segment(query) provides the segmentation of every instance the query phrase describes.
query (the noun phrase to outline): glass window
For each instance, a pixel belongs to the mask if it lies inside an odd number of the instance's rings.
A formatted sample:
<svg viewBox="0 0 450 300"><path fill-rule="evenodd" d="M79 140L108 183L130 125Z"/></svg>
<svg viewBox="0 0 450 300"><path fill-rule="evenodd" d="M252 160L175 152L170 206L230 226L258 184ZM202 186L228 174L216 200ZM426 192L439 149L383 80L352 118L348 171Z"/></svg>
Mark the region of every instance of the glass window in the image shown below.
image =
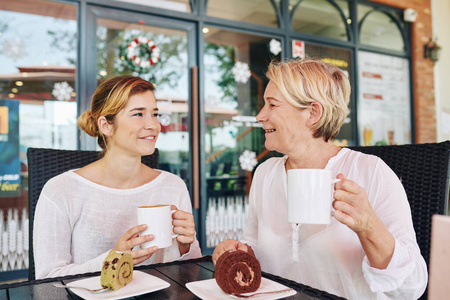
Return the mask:
<svg viewBox="0 0 450 300"><path fill-rule="evenodd" d="M347 0L334 0L334 2L338 5L345 17L348 24L351 24L350 16L349 5Z"/></svg>
<svg viewBox="0 0 450 300"><path fill-rule="evenodd" d="M146 0L117 0L115 1L120 1L135 4L147 6L150 6L158 8L171 10L183 12L191 12L190 0L150 0L152 1Z"/></svg>
<svg viewBox="0 0 450 300"><path fill-rule="evenodd" d="M125 74L130 74L141 77L155 84L156 88L155 93L160 114L161 132L157 142L157 147L159 151L159 163L160 169L169 171L181 177L188 183L189 142L188 113L189 84L187 38L187 31L179 30L107 19L98 19L97 42L98 63L97 68L97 80Z"/></svg>
<svg viewBox="0 0 450 300"><path fill-rule="evenodd" d="M261 124L257 123L255 117L264 104L263 95L267 80L264 74L267 69L268 64L272 58L280 59L281 45L281 40L241 33L215 28L210 28L205 35L205 52L204 56L205 78L204 108L206 117L204 121L205 133L204 142L205 146L207 194L208 204L206 220L206 241L207 247L214 247L217 243L225 238L239 238L246 218L247 196L251 182L252 172L257 165L276 153L267 151L264 146L265 140Z"/></svg>
<svg viewBox="0 0 450 300"><path fill-rule="evenodd" d="M304 51L309 57L321 59L338 67L347 75L353 88L354 88L351 80L352 76L352 61L351 50L327 46L310 43L305 43L303 42L305 50ZM350 97L348 115L339 133L333 142L337 145L342 146L351 146L356 144L355 138L353 133L354 119L353 121L354 112L352 112L353 102L352 97Z"/></svg>
<svg viewBox="0 0 450 300"><path fill-rule="evenodd" d="M277 15L274 6L270 0L248 0L244 1L240 0L229 0L225 1L221 0L208 0L207 15L213 17L221 18L229 20L250 23L273 27L278 27ZM279 5L279 0L275 2Z"/></svg>
<svg viewBox="0 0 450 300"><path fill-rule="evenodd" d="M360 43L365 45L397 51L405 51L405 44L400 29L391 16L383 12L366 5L358 5L358 22L360 30Z"/></svg>
<svg viewBox="0 0 450 300"><path fill-rule="evenodd" d="M0 234L5 242L5 235L10 236L9 241L16 241L9 245L9 254L2 259L2 271L26 269L28 264L28 185L28 178L26 154L28 147L67 149L77 149L77 112L76 79L77 43L77 6L61 2L38 0L32 1L24 0L0 1L0 182ZM17 279L14 274L10 279Z"/></svg>
<svg viewBox="0 0 450 300"><path fill-rule="evenodd" d="M349 13L348 3L345 1L337 1L335 2L339 9L328 0L290 0L290 9L295 11L292 22L292 27L295 31L327 37L342 40L348 40L346 24L352 22L348 19ZM341 14L341 10L344 16L348 20L344 20Z"/></svg>

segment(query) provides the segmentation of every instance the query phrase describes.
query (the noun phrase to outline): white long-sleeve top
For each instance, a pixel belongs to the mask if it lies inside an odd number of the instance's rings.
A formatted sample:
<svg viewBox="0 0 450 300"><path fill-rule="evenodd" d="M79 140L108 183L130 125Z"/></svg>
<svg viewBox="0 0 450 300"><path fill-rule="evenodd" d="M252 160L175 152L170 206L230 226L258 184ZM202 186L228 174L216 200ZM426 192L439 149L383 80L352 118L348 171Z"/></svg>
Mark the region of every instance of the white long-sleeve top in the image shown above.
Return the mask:
<svg viewBox="0 0 450 300"><path fill-rule="evenodd" d="M33 234L33 246L35 263L36 279L99 271L106 256L116 244L119 238L128 230L137 225L137 207L164 204L171 204L176 205L178 209L192 213L190 198L185 183L178 177L170 173L163 171L152 181L136 188L128 189L116 189L103 186L90 181L70 170L49 180L45 185L42 191L36 207ZM180 257L177 241L174 239L171 247L159 250L140 265L142 265L201 257L201 252L197 238L191 246L189 252Z"/></svg>
<svg viewBox="0 0 450 300"><path fill-rule="evenodd" d="M278 275L349 299L416 299L421 296L426 287L428 275L426 265L418 246L412 222L410 208L404 188L395 174L380 158L343 148L335 157L330 159L325 169L330 170L334 179L339 173L359 184L367 191L369 200L377 215L395 238L395 249L391 260L387 268L383 270L372 268L364 252L356 233L333 217L329 225L299 225L298 237L298 262L293 260L293 227L287 220L287 177L285 167L286 157L269 159L258 167L254 175L249 197L249 215L241 240L251 246L260 262L263 271Z"/></svg>

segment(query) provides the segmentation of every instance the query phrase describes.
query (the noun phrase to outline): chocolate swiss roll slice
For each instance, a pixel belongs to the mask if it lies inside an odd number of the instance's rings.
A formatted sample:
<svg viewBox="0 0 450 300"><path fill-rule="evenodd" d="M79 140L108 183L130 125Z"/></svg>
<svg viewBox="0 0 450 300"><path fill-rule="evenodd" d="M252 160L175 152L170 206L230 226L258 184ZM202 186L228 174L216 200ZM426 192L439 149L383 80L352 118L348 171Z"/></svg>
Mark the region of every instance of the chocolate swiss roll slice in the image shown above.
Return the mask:
<svg viewBox="0 0 450 300"><path fill-rule="evenodd" d="M261 283L261 268L259 262L256 257L242 250L232 250L224 253L217 260L215 268L214 276L218 285L225 293L238 295L239 294L253 292L257 290Z"/></svg>
<svg viewBox="0 0 450 300"><path fill-rule="evenodd" d="M130 253L125 253L113 251L108 254L104 261L101 272L101 286L104 288L109 288L113 290L117 290L125 286L130 283L133 277L133 261L132 257Z"/></svg>

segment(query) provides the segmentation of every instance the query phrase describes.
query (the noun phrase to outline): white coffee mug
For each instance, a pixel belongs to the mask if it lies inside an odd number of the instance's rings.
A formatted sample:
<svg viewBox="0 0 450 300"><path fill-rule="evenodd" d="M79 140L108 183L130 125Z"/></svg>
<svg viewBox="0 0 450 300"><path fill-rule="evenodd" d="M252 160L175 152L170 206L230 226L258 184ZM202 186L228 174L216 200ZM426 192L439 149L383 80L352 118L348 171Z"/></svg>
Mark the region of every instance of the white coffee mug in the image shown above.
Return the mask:
<svg viewBox="0 0 450 300"><path fill-rule="evenodd" d="M139 234L141 236L150 234L154 235L154 239L152 241L146 242L140 245L141 249L145 249L153 246L157 246L159 248L166 248L172 246L172 239L179 235L173 233L172 218L172 214L175 210L172 211L170 205L156 205L154 206L141 206L137 208L137 217L139 225L143 224L147 224L147 229Z"/></svg>
<svg viewBox="0 0 450 300"><path fill-rule="evenodd" d="M292 223L309 224L329 224L331 220L331 209L334 189L332 185L340 180L338 179L332 180L332 175L330 170L318 169L292 169L287 171L287 187L288 209L288 221Z"/></svg>

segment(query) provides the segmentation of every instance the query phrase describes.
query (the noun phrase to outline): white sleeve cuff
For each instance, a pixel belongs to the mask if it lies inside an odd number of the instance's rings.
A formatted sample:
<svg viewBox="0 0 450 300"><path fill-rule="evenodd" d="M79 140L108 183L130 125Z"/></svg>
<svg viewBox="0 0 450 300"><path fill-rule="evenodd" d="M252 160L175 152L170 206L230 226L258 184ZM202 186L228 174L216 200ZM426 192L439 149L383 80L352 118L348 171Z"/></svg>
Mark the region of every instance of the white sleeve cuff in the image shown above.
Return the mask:
<svg viewBox="0 0 450 300"><path fill-rule="evenodd" d="M198 258L202 256L200 249L198 240L196 238L195 241L191 244L188 252L180 256L179 258L175 259L176 260L184 260ZM179 251L178 254L179 256ZM177 248L178 250L178 247Z"/></svg>
<svg viewBox="0 0 450 300"><path fill-rule="evenodd" d="M415 264L414 258L412 258L408 250L396 240L395 245L394 252L390 262L386 269L379 269L371 267L367 257L365 256L362 263L362 268L364 277L373 292L387 292L398 289L404 282L406 278L410 275L414 268Z"/></svg>

